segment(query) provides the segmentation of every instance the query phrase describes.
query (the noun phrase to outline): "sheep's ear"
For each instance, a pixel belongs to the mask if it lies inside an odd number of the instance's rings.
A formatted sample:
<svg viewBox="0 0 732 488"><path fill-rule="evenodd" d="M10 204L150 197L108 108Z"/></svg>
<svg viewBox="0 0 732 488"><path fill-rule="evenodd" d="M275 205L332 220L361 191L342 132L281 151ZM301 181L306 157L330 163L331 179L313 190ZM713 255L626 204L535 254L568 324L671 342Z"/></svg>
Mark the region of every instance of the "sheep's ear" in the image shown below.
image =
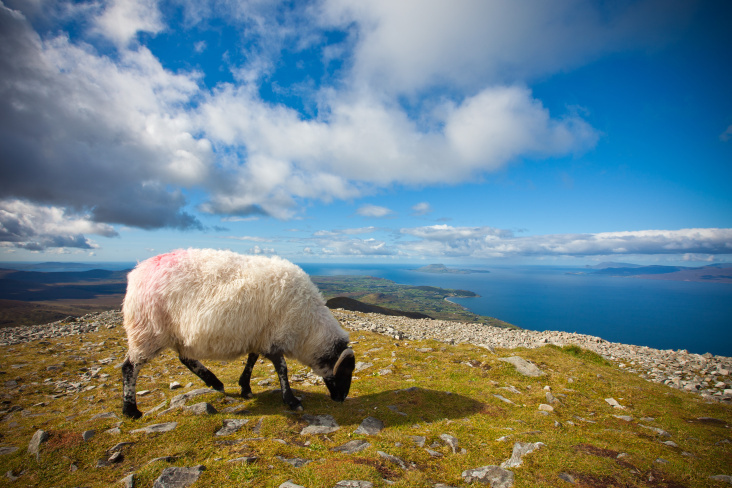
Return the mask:
<svg viewBox="0 0 732 488"><path fill-rule="evenodd" d="M353 350L350 348L346 348L341 354L334 366L333 371L333 376L339 376L339 370L343 376L349 376L355 368L355 356Z"/></svg>

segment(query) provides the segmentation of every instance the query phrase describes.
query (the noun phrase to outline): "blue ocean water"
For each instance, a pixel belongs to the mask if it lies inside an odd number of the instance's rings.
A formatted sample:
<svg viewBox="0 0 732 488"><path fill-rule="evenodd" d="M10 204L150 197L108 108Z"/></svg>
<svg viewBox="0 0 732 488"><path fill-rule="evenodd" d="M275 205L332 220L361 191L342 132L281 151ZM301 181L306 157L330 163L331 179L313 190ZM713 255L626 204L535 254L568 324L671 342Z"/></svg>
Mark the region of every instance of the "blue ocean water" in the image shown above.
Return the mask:
<svg viewBox="0 0 732 488"><path fill-rule="evenodd" d="M732 356L732 284L654 280L571 274L584 269L540 266L490 267L488 274L432 274L413 271L417 266L399 265L366 265L302 264L303 269L311 275L368 275L390 279L398 283L470 290L481 296L477 298L451 299L477 314L492 316L524 328L534 330L556 330L594 335L610 341L666 349L682 349L701 354L708 352L719 355Z"/></svg>
<svg viewBox="0 0 732 488"><path fill-rule="evenodd" d="M386 278L405 285L424 285L473 291L481 296L474 298L451 299L477 314L495 317L526 329L568 331L598 336L610 341L666 349L682 349L701 354L708 352L719 355L732 356L732 284L653 280L592 275L567 274L586 271L582 268L538 266L488 267L490 273L466 274L433 274L414 271L420 265L390 264L306 264L299 264L309 275L365 275ZM134 267L135 263L0 263L0 267L38 271L82 271L92 269L122 270Z"/></svg>

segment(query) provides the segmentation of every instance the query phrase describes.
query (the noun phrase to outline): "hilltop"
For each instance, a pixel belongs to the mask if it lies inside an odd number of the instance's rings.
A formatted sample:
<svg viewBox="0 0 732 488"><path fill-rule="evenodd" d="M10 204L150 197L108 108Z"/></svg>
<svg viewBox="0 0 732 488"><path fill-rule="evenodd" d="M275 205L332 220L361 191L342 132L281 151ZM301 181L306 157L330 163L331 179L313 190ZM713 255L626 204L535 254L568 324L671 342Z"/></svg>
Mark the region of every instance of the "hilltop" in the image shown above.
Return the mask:
<svg viewBox="0 0 732 488"><path fill-rule="evenodd" d="M126 351L119 311L91 315L69 322L0 331L2 418L4 426L0 440L0 472L19 486L124 486L148 487L171 474L198 479L192 486L338 487L429 486L483 486L481 476L494 475L494 486L539 487L571 486L686 487L724 486L732 455L730 358L619 345L586 336L504 329L483 325L389 316L334 310L334 314L350 332L358 363L350 396L343 405L331 402L320 379L295 361L289 361L291 382L306 407L302 415L286 410L276 389L276 376L270 364L258 364L253 373L254 400L240 399L237 384L242 362L205 362L226 384L226 395L209 390L168 351L143 368L138 383L138 403L147 416L137 422L120 417L121 380L118 367ZM699 381L692 392L645 380L663 370L660 359Z"/></svg>

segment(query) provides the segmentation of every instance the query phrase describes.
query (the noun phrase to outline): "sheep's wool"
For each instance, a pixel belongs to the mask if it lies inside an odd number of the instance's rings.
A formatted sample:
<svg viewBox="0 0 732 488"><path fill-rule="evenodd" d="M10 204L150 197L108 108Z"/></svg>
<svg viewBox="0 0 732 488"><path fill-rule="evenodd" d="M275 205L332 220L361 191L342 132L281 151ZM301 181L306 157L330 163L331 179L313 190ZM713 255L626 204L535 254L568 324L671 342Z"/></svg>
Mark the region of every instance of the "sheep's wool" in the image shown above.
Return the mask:
<svg viewBox="0 0 732 488"><path fill-rule="evenodd" d="M252 352L264 354L277 350L306 364L312 364L324 347L348 336L327 308L319 291L302 269L286 260L276 257L245 256L228 251L189 249L156 256L140 263L128 276L128 287L123 306L124 324L128 336L129 358L134 362L149 360L164 348L174 349L184 357L200 359L233 359Z"/></svg>

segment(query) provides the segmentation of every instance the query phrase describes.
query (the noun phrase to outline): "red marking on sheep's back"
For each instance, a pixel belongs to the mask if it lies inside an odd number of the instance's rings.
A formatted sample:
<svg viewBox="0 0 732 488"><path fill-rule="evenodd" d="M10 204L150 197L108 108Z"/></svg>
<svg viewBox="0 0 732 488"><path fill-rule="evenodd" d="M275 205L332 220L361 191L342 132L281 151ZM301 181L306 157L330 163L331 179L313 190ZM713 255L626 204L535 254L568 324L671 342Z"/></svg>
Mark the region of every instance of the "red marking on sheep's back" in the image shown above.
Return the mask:
<svg viewBox="0 0 732 488"><path fill-rule="evenodd" d="M142 283L144 292L148 297L152 297L156 295L155 291L165 286L169 280L169 271L175 268L182 258L188 252L185 250L177 250L172 252L156 256L145 261L145 272L146 278Z"/></svg>
<svg viewBox="0 0 732 488"><path fill-rule="evenodd" d="M172 252L164 254L159 255L152 258L151 257L149 261L152 266L156 268L169 268L174 266L179 260L182 255L188 252L185 250L177 250Z"/></svg>

